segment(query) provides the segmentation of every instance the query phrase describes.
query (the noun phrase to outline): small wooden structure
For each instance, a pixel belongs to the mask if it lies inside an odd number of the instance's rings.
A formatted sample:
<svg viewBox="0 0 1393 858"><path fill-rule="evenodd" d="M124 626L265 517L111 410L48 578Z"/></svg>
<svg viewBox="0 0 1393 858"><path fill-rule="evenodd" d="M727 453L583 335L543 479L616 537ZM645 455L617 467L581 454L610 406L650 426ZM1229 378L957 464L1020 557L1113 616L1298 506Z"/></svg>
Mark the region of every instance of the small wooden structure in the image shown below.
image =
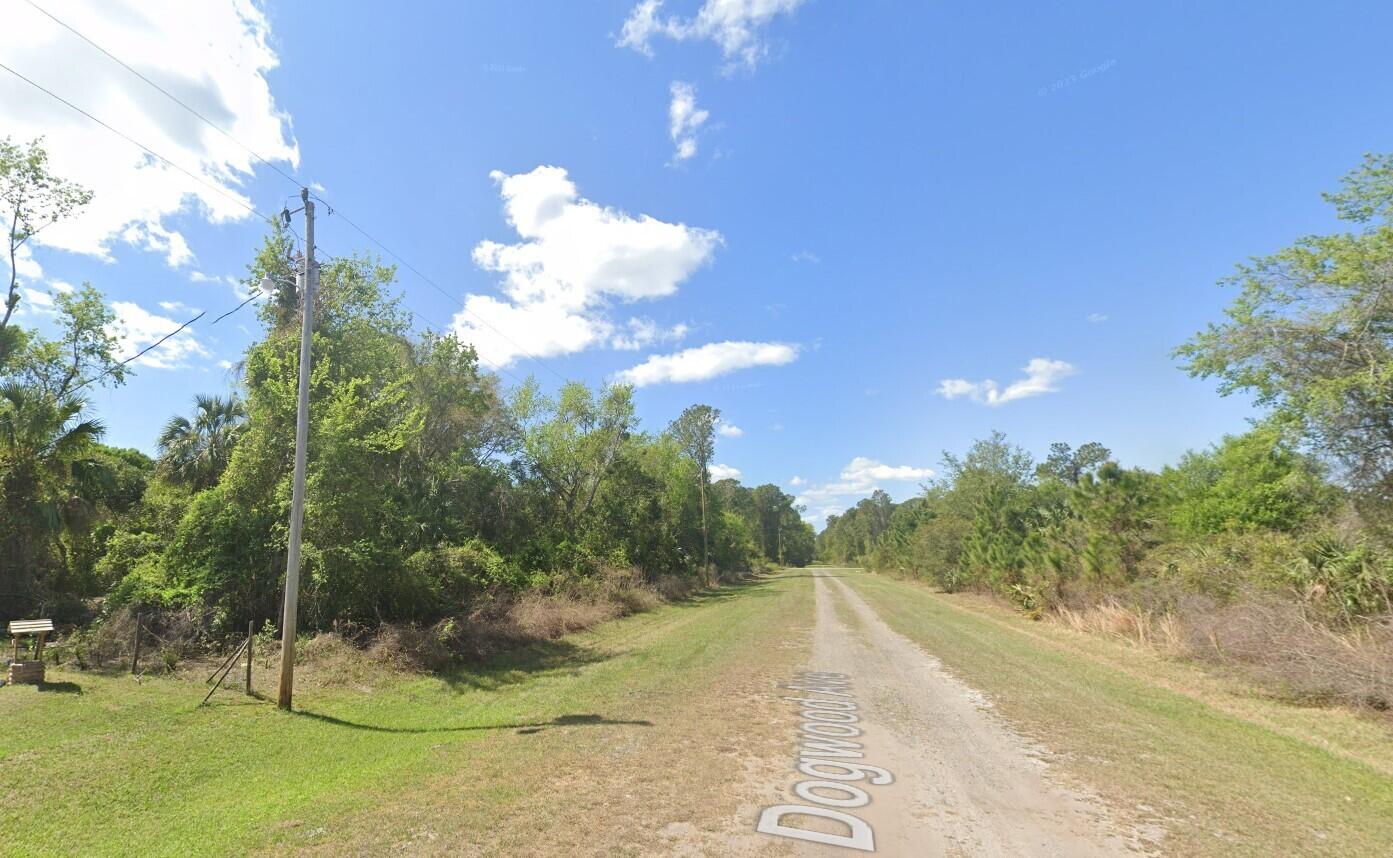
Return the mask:
<svg viewBox="0 0 1393 858"><path fill-rule="evenodd" d="M11 684L42 684L45 676L42 655L46 636L55 630L51 619L11 621L8 625L8 630L13 639L13 660L8 669L7 682ZM21 637L26 635L36 635L32 660L20 661Z"/></svg>

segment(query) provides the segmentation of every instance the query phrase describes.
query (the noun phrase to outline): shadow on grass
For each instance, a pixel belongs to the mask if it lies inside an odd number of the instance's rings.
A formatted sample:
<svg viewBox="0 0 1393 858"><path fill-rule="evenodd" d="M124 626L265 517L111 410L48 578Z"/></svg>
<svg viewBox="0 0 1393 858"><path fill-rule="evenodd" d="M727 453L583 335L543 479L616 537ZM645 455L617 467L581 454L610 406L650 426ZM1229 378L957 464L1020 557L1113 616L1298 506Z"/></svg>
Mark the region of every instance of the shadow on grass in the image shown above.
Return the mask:
<svg viewBox="0 0 1393 858"><path fill-rule="evenodd" d="M677 601L677 605L698 605L714 603L721 603L746 596L765 597L773 595L768 589L778 580L772 576L754 576L747 578L725 582L718 588L705 588L695 591L687 598Z"/></svg>
<svg viewBox="0 0 1393 858"><path fill-rule="evenodd" d="M42 682L37 685L37 691L44 693L83 694L81 684L69 681L62 681L60 682Z"/></svg>
<svg viewBox="0 0 1393 858"><path fill-rule="evenodd" d="M452 668L437 675L454 691L480 690L493 690L546 675L577 675L582 667L609 659L613 654L560 639L531 642L490 655L477 664Z"/></svg>
<svg viewBox="0 0 1393 858"><path fill-rule="evenodd" d="M413 734L445 733L500 730L515 730L521 734L535 734L554 727L615 725L652 727L653 723L646 720L632 720L610 719L597 714L577 714L563 715L546 722L526 722L445 727L395 727L361 723L302 709L294 711L293 715L351 729L382 733Z"/></svg>

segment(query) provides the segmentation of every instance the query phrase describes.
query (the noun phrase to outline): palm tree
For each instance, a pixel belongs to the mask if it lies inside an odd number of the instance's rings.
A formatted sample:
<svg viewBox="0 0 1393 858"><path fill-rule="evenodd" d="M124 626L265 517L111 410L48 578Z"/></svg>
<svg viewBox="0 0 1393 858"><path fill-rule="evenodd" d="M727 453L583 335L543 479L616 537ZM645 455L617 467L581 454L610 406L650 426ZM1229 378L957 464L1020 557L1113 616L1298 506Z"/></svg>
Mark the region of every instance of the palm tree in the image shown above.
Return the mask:
<svg viewBox="0 0 1393 858"><path fill-rule="evenodd" d="M72 494L74 473L90 463L89 452L106 430L100 421L79 419L86 402L73 396L55 400L37 390L12 383L0 386L0 605L13 606L12 611L0 610L0 614L17 613L30 606L43 571L62 564L54 563L52 549L63 549L56 539L71 508L86 502Z"/></svg>
<svg viewBox="0 0 1393 858"><path fill-rule="evenodd" d="M181 415L174 416L166 424L159 438L160 465L169 479L197 490L209 487L216 483L229 461L245 422L246 412L242 401L234 396L225 399L217 396L195 396L195 412L192 420Z"/></svg>

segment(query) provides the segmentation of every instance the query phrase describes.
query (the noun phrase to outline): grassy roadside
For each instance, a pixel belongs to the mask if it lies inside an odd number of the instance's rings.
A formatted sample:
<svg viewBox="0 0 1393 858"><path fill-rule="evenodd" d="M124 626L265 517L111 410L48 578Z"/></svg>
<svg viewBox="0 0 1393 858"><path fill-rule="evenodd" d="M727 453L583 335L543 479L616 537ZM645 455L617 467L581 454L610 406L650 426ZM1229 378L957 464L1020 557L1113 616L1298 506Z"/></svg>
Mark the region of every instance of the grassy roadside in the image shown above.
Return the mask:
<svg viewBox="0 0 1393 858"><path fill-rule="evenodd" d="M203 685L181 678L146 680L56 670L50 678L68 693L19 688L0 689L0 719L8 724L0 761L12 789L0 818L0 851L9 854L239 854L266 849L364 855L407 846L424 853L485 854L522 848L533 854L636 854L672 820L695 818L714 830L736 812L735 796L694 808L679 795L653 794L683 781L669 744L703 737L685 731L694 701L710 712L737 711L761 696L738 682L743 668L754 664L781 673L801 659L798 624L812 615L809 581L791 576L767 578L496 658L479 668L437 677L406 677L372 689L305 686L295 715L282 714L270 703L227 693L206 709L196 708ZM740 779L743 751L714 741L685 755L696 779ZM563 830L576 813L595 812L597 802L607 806L617 821L600 832L587 825L586 846L574 847L577 829ZM620 792L576 792L589 776L598 784L628 768L662 775L662 779L625 778ZM623 818L643 827L626 830Z"/></svg>
<svg viewBox="0 0 1393 858"><path fill-rule="evenodd" d="M1161 661L1131 646L1033 622L971 599L939 594L922 585L866 574L851 574L843 578L898 632L919 643L958 678L986 694L1004 718L1054 752L1056 767L1090 785L1120 808L1168 830L1162 849L1169 855L1386 855L1393 849L1393 756L1385 727L1339 709L1317 713L1254 697L1243 701L1195 668Z"/></svg>

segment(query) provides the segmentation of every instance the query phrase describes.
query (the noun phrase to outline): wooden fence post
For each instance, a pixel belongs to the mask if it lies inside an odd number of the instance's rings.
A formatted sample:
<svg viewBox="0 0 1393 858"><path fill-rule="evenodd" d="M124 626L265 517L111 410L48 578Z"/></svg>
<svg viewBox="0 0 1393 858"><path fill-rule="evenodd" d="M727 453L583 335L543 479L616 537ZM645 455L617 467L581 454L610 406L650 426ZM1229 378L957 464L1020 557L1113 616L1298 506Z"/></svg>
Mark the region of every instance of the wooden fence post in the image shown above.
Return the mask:
<svg viewBox="0 0 1393 858"><path fill-rule="evenodd" d="M131 672L133 675L137 674L140 649L140 641L141 615L139 611L135 611L135 624L133 636L132 653Z"/></svg>
<svg viewBox="0 0 1393 858"><path fill-rule="evenodd" d="M248 633L246 651L246 657L247 659L245 677L245 686L246 694L252 695L252 671L253 651L254 629L254 621L249 619L248 626Z"/></svg>

